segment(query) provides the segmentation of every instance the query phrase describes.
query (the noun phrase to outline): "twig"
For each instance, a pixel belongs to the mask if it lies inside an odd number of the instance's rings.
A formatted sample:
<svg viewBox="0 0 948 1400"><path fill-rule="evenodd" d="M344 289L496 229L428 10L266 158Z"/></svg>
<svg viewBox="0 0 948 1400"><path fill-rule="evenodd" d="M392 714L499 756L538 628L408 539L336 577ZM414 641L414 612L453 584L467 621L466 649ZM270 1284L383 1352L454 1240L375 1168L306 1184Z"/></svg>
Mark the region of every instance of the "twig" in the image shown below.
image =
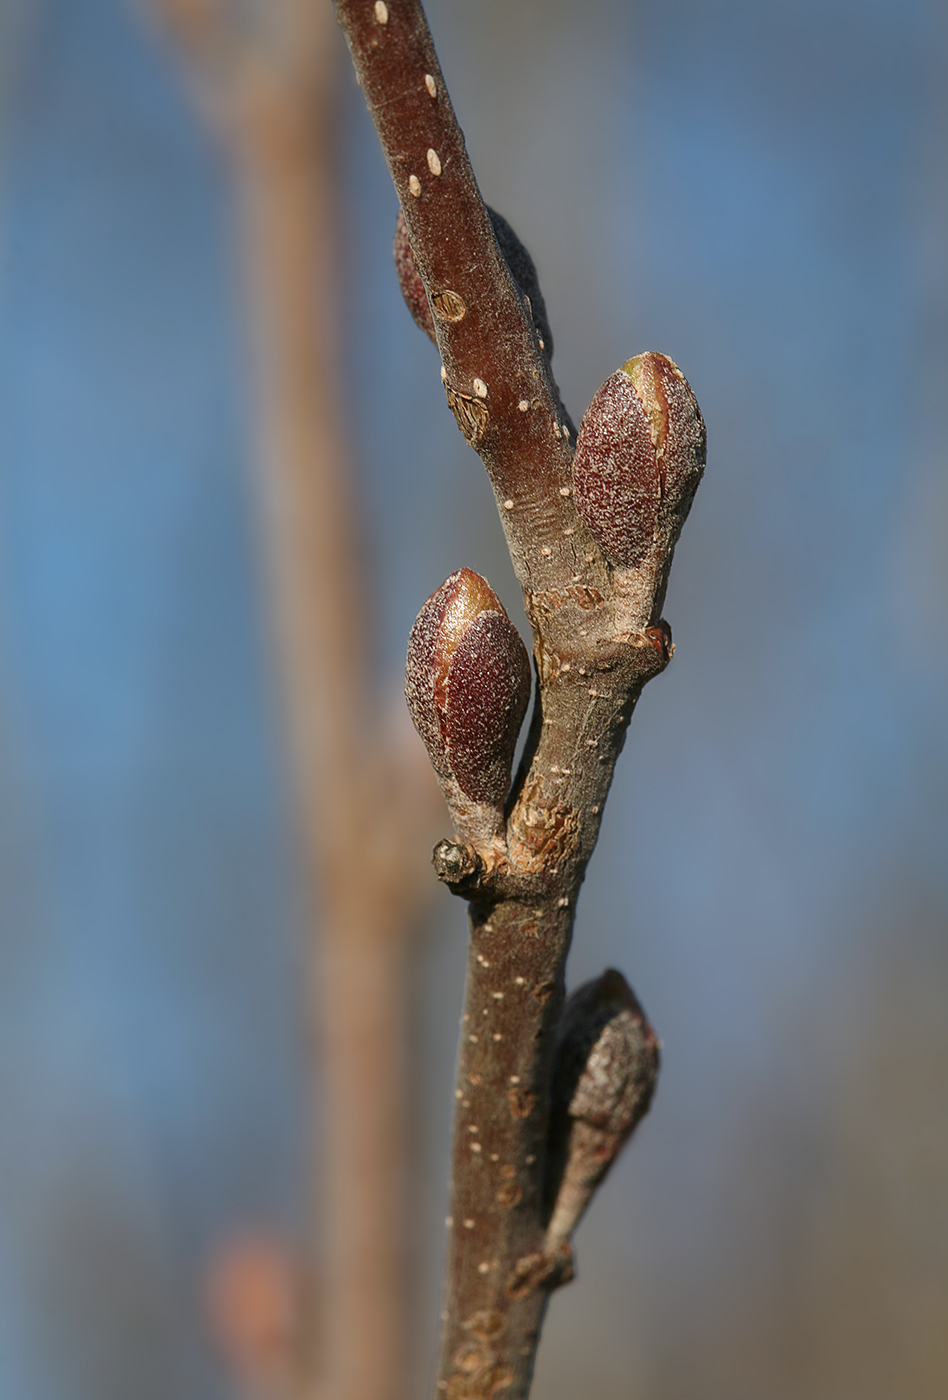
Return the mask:
<svg viewBox="0 0 948 1400"><path fill-rule="evenodd" d="M598 1179L582 1132L564 1137L550 1116L567 959L577 898L631 713L644 684L663 669L674 649L661 610L673 548L704 465L704 429L692 395L676 366L660 355L640 356L608 379L585 416L574 457L574 432L551 376L548 351L515 257L500 247L497 225L481 199L418 0L336 0L336 6L401 204L408 236L398 252L399 277L414 315L437 339L447 400L460 428L486 465L533 631L537 692L527 748L505 809L494 778L498 742L520 702L516 646L505 642L500 606L477 575L454 574L421 611L409 647L408 698L454 818L458 839L435 848L437 875L470 901L471 939L459 1058L451 1201L437 1389L455 1400L496 1395L518 1400L527 1394L548 1291L572 1274L568 1235ZM641 1020L637 1044L610 1059L608 1103L622 1102L630 1064L648 1061L637 1094L643 1112L657 1071L654 1036ZM605 1110L606 1130L613 1157L627 1132ZM478 691L479 667L492 678Z"/></svg>

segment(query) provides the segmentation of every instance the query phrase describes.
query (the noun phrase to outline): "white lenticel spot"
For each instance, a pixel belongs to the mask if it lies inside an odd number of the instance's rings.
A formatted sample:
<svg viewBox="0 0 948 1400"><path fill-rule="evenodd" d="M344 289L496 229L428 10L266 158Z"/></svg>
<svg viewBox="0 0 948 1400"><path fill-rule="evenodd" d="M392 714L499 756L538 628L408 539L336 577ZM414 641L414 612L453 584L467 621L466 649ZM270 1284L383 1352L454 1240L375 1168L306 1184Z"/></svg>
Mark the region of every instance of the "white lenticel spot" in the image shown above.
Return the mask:
<svg viewBox="0 0 948 1400"><path fill-rule="evenodd" d="M435 78L430 74L425 74L425 85L429 95L433 98L437 96L437 88Z"/></svg>
<svg viewBox="0 0 948 1400"><path fill-rule="evenodd" d="M574 533L574 527L568 527L564 529L563 534L566 537L571 537Z"/></svg>
<svg viewBox="0 0 948 1400"><path fill-rule="evenodd" d="M475 395L481 398L486 398L488 392L487 387L485 382L479 378L475 378L473 381L473 388Z"/></svg>
<svg viewBox="0 0 948 1400"><path fill-rule="evenodd" d="M413 197L418 198L421 193L421 186L420 181L416 175L411 174L409 178L409 190Z"/></svg>
<svg viewBox="0 0 948 1400"><path fill-rule="evenodd" d="M502 1041L502 1034L498 1032L494 1032L492 1037L493 1041L498 1042Z"/></svg>
<svg viewBox="0 0 948 1400"><path fill-rule="evenodd" d="M524 412L528 411L529 407L529 402L526 400L520 400L518 404L518 409L520 412Z"/></svg>
<svg viewBox="0 0 948 1400"><path fill-rule="evenodd" d="M482 1147L481 1143L477 1142L471 1142L470 1147L471 1151L475 1153L479 1153L482 1151Z"/></svg>
<svg viewBox="0 0 948 1400"><path fill-rule="evenodd" d="M541 550L541 554L546 557L552 556L552 549L548 546L544 546Z"/></svg>
<svg viewBox="0 0 948 1400"><path fill-rule="evenodd" d="M441 161L437 153L433 148L429 148L427 152L427 162L429 169L433 175L440 176L442 169Z"/></svg>
<svg viewBox="0 0 948 1400"><path fill-rule="evenodd" d="M503 502L505 510L512 510L514 507L514 503L513 499L507 499Z"/></svg>
<svg viewBox="0 0 948 1400"><path fill-rule="evenodd" d="M482 1262L477 1265L479 1274L485 1274L489 1272L490 1265L486 1262Z"/></svg>
<svg viewBox="0 0 948 1400"><path fill-rule="evenodd" d="M515 1084L520 1084L520 1076L515 1074L510 1076L510 1083ZM523 980L522 978L517 980Z"/></svg>
<svg viewBox="0 0 948 1400"><path fill-rule="evenodd" d="M463 1224L465 1229L473 1229L475 1223L473 1219L468 1218L464 1220Z"/></svg>
<svg viewBox="0 0 948 1400"><path fill-rule="evenodd" d="M374 7L374 12L377 22L382 25L387 24L389 16L388 8L384 0L376 0Z"/></svg>
<svg viewBox="0 0 948 1400"><path fill-rule="evenodd" d="M561 908L567 908L569 905L569 897L561 897L558 901L558 906Z"/></svg>
<svg viewBox="0 0 948 1400"><path fill-rule="evenodd" d="M569 497L571 493L571 487L567 486L562 486L564 487L559 488L559 494L564 497Z"/></svg>
<svg viewBox="0 0 948 1400"><path fill-rule="evenodd" d="M441 382L446 382L447 376L447 372L445 367L442 363L440 371Z"/></svg>
<svg viewBox="0 0 948 1400"><path fill-rule="evenodd" d="M445 1224L446 1228L452 1228L454 1223L452 1215L448 1215L445 1219Z"/></svg>

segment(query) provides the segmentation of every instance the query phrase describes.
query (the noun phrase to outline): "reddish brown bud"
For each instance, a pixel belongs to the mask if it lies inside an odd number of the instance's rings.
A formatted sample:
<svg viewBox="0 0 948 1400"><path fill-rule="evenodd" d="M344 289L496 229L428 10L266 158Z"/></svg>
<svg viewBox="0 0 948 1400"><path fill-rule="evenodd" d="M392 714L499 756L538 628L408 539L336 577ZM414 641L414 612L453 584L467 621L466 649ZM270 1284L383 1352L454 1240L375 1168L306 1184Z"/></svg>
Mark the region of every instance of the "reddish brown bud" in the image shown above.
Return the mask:
<svg viewBox="0 0 948 1400"><path fill-rule="evenodd" d="M546 1195L552 1210L546 1247L569 1237L595 1191L624 1144L650 1106L656 1084L660 1060L658 1041L634 994L621 973L611 969L579 988L567 999L560 1025L555 1061L550 1126L550 1163Z"/></svg>
<svg viewBox="0 0 948 1400"><path fill-rule="evenodd" d="M393 252L397 276L404 300L416 324L434 341L436 337L433 319L426 291L417 267L409 239L407 225L403 213L399 210L396 223Z"/></svg>
<svg viewBox="0 0 948 1400"><path fill-rule="evenodd" d="M704 468L706 453L705 426L692 390L676 365L666 356L651 352L633 358L604 382L585 413L578 434L572 469L576 507L607 558L618 567L632 568L643 561L656 538L664 538L666 554L672 549L687 515Z"/></svg>
<svg viewBox="0 0 948 1400"><path fill-rule="evenodd" d="M515 282L529 301L535 327L543 350L548 359L552 356L553 342L545 305L533 260L508 222L493 210L488 209L495 236ZM407 224L400 210L397 217L393 251L397 275L404 300L415 322L432 340L436 342L435 321L425 288L417 267L409 239ZM463 300L453 289L441 288L434 291L437 312L444 320L455 322L463 319L466 311Z"/></svg>
<svg viewBox="0 0 948 1400"><path fill-rule="evenodd" d="M675 650L670 627L667 622L661 619L657 626L645 628L645 635L651 645L656 651L665 664L669 661Z"/></svg>
<svg viewBox="0 0 948 1400"><path fill-rule="evenodd" d="M490 585L475 572L463 568L452 575L424 604L410 632L406 669L406 696L413 721L427 748L433 766L443 782L453 779L467 798L501 808L508 789L514 748L530 696L530 665L525 646Z"/></svg>

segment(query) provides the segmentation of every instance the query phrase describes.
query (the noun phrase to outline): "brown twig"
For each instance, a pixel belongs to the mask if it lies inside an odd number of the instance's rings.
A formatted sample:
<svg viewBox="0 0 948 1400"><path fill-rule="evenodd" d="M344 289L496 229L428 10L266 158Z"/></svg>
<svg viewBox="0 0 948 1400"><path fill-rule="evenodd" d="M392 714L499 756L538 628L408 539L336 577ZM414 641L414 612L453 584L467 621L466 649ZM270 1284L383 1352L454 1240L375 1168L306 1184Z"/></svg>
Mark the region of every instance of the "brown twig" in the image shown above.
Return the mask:
<svg viewBox="0 0 948 1400"><path fill-rule="evenodd" d="M548 1291L572 1273L567 1236L602 1172L579 1159L597 1151L579 1129L570 1138L579 1157L565 1168L551 1145L550 1109L568 953L577 898L629 719L643 685L665 667L673 647L660 613L674 545L703 466L703 424L678 368L661 356L639 356L606 382L583 421L577 453L525 287L480 195L418 0L336 0L336 8L402 206L409 245L398 250L399 277L414 315L437 339L447 400L461 430L487 466L534 635L537 694L526 752L504 812L470 780L475 732L463 729L470 701L471 652L499 607L479 585L455 574L421 611L409 652L408 697L455 819L459 840L435 848L438 876L470 901L471 939L460 1048L438 1391L457 1400L496 1395L518 1400L527 1392ZM479 734L514 708L517 666L510 652L507 691L484 692L475 728ZM647 1105L658 1061L641 1050L651 1066L638 1102ZM554 1170L573 1196L558 1203L550 1175ZM486 655L493 664L502 626L497 622ZM616 1152L624 1136L614 1125L605 1132ZM618 1074L622 1056L611 1056L609 1074ZM484 749L485 773L497 755ZM655 1046L647 1025L640 1044Z"/></svg>

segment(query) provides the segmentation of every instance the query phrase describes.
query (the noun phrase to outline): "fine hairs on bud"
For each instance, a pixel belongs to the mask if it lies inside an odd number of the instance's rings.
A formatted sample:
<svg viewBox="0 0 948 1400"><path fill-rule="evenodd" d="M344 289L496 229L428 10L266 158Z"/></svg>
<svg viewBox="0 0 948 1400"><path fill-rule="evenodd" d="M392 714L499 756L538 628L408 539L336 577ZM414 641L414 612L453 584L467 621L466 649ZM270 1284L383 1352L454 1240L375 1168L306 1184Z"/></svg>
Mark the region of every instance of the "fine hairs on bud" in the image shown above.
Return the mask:
<svg viewBox="0 0 948 1400"><path fill-rule="evenodd" d="M629 360L603 383L581 420L572 468L575 501L578 511L607 558L613 565L628 569L642 564L656 543L666 557L670 556L702 475L706 458L706 431L694 394L678 367L665 355L649 352Z"/></svg>
<svg viewBox="0 0 948 1400"><path fill-rule="evenodd" d="M612 968L574 991L567 1000L558 1031L550 1125L549 1167L546 1187L547 1207L551 1212L545 1248L552 1251L569 1238L593 1194L650 1105L657 1080L660 1059L658 1041L635 996L622 974Z"/></svg>
<svg viewBox="0 0 948 1400"><path fill-rule="evenodd" d="M406 663L406 696L412 717L442 785L456 783L462 794L472 802L502 809L508 789L515 746L529 700L531 677L529 660L523 641L488 582L466 567L451 575L423 606L411 630Z"/></svg>

